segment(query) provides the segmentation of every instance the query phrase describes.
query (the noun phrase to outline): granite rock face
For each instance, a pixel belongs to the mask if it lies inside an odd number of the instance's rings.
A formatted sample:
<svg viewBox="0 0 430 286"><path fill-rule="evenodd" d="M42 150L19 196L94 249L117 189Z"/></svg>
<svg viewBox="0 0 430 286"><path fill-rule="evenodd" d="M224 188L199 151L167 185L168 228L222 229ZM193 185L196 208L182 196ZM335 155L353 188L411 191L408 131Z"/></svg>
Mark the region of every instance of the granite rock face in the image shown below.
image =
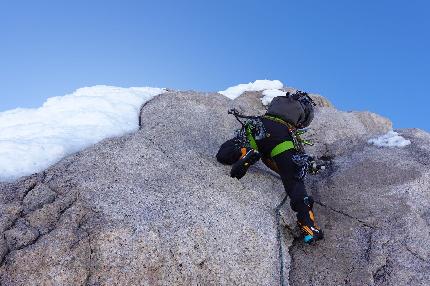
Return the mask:
<svg viewBox="0 0 430 286"><path fill-rule="evenodd" d="M227 109L234 107L248 114L264 114L260 92L248 92L233 101L215 93L179 92L172 91L155 98L142 107L139 131L122 137L105 140L85 150L68 157L41 173L10 183L0 183L0 285L427 285L430 278L430 192L430 134L420 130L397 130L413 143L405 148L379 148L366 143L367 138L386 133L391 127L390 121L375 114L338 111L323 97L308 135L317 144L309 150L327 163L327 171L307 179L307 188L317 201L315 208L318 222L325 231L326 239L312 246L303 245L295 227L294 215L287 204L278 207L285 196L281 180L258 162L241 181L229 177L229 166L220 165L214 158L220 144L232 136L234 129L239 127L233 116L227 115Z"/></svg>
<svg viewBox="0 0 430 286"><path fill-rule="evenodd" d="M316 144L308 148L308 152L318 156L333 157L339 155L353 152L353 148L358 145L366 144L367 140L378 135L384 134L393 129L391 121L374 113L366 112L347 112L339 111L334 108L316 108L315 118L309 127L310 129L306 137Z"/></svg>

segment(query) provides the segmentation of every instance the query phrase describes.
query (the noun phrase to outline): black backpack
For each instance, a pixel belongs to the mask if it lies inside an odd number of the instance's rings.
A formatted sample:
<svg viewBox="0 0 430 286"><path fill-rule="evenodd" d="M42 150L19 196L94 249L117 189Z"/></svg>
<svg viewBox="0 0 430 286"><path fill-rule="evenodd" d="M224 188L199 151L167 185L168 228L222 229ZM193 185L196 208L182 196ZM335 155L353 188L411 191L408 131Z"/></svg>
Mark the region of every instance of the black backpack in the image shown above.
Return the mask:
<svg viewBox="0 0 430 286"><path fill-rule="evenodd" d="M297 91L294 93L287 92L285 96L281 96L275 97L269 105L266 114L277 117L293 125L298 128L304 128L309 126L314 117L314 106L316 105L306 92Z"/></svg>

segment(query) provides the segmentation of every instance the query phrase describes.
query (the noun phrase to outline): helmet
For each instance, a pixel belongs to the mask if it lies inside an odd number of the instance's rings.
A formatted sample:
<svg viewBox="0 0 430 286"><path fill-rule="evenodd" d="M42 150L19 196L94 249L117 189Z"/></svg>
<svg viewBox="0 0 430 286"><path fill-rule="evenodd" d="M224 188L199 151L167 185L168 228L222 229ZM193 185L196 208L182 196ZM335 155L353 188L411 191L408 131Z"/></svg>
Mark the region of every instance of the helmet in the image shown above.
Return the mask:
<svg viewBox="0 0 430 286"><path fill-rule="evenodd" d="M316 105L310 96L306 93L301 91L297 91L296 93L292 95L294 99L296 99L300 104L303 110L302 116L300 118L297 123L297 127L300 128L304 128L309 126L312 121L314 117L314 106Z"/></svg>

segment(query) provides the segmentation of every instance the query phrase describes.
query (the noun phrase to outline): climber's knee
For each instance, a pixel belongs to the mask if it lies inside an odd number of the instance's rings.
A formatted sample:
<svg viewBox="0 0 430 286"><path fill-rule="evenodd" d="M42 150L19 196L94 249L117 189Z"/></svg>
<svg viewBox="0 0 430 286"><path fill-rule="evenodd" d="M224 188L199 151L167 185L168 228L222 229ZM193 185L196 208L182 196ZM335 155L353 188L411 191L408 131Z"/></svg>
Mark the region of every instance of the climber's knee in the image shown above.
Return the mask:
<svg viewBox="0 0 430 286"><path fill-rule="evenodd" d="M273 159L270 159L266 157L263 157L262 160L265 165L273 171L279 174L280 172L278 167Z"/></svg>
<svg viewBox="0 0 430 286"><path fill-rule="evenodd" d="M240 146L238 146L236 138L235 138L228 140L222 144L216 156L218 162L222 163L223 164L231 165L235 163L240 158L242 154L240 148Z"/></svg>

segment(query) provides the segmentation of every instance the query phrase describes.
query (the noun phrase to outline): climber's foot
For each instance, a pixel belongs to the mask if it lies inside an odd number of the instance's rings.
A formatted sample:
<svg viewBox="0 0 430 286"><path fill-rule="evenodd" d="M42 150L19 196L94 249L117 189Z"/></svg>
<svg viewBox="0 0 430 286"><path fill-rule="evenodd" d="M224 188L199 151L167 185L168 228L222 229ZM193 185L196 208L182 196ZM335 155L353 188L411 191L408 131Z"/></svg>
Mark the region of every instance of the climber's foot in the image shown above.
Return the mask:
<svg viewBox="0 0 430 286"><path fill-rule="evenodd" d="M249 167L255 163L261 158L261 154L257 151L253 149L250 149L242 148L242 156L237 162L232 165L232 168L230 173L231 177L238 178L236 179L241 179L246 173Z"/></svg>
<svg viewBox="0 0 430 286"><path fill-rule="evenodd" d="M323 239L324 235L322 230L318 227L315 225L313 226L304 224L298 221L297 223L301 231L304 236L303 238L305 243L310 244L311 244L319 240Z"/></svg>
<svg viewBox="0 0 430 286"><path fill-rule="evenodd" d="M305 203L308 208L307 212L301 213L298 214L298 219L297 223L301 231L304 236L304 243L311 244L316 241L323 239L324 235L323 231L319 228L315 222L315 216L313 210L312 211L313 205L313 200L311 196L303 198Z"/></svg>

